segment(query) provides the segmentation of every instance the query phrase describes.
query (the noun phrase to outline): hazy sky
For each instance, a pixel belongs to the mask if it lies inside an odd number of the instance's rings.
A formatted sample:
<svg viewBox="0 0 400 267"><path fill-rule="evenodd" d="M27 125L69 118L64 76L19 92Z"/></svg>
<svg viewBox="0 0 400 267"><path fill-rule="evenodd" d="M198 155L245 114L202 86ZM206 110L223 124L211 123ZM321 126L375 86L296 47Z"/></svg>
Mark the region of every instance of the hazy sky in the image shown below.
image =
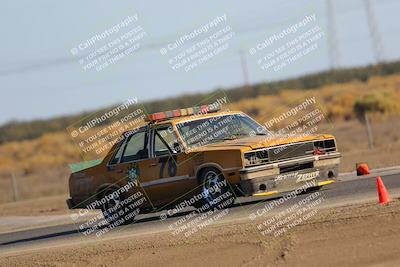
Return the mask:
<svg viewBox="0 0 400 267"><path fill-rule="evenodd" d="M239 51L243 51L247 61L250 83L269 81L327 69L330 65L328 45L332 39L336 40L336 60L339 66L365 65L374 62L373 48L368 26L365 6L362 0L342 0L332 1L336 35L332 35L328 26L326 1L319 0L265 1L119 1L69 1L65 2L12 0L3 2L0 11L0 88L2 95L0 102L0 124L12 119L25 120L50 117L90 110L119 102L131 97L136 97L141 101L179 95L185 93L205 92L218 88L244 84ZM257 63L258 55L250 55L249 50L273 34L281 31L313 14L317 17L313 23L321 28L324 34L316 50L280 71L263 71ZM168 62L169 58L185 50L179 48L162 56L160 49L216 18L226 15L226 21L215 28L228 26L233 33L228 48L187 73L182 69L174 70ZM400 9L400 1L390 0L372 0L372 10L375 16L375 27L379 33L384 60L400 59L400 20L398 16ZM85 56L139 25L146 35L139 42L141 47L100 71L83 69L79 61L81 56ZM137 15L137 19L121 30L105 38L74 56L70 51L97 34L103 33L130 16ZM185 44L193 45L206 36L205 32ZM299 30L298 35L305 30Z"/></svg>

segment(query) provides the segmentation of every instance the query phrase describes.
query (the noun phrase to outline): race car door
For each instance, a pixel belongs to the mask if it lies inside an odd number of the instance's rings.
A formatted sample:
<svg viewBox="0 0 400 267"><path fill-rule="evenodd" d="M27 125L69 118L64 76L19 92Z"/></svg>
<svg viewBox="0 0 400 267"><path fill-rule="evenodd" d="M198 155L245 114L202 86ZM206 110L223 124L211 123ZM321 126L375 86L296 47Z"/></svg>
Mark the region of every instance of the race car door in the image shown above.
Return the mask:
<svg viewBox="0 0 400 267"><path fill-rule="evenodd" d="M178 140L170 125L164 125L162 126L158 126L153 129L151 142L152 152L151 176L156 177L153 182L144 184L146 191L148 191L152 199L154 199L161 203L167 204L173 201L178 201L181 199L197 186L197 181L194 176L194 172L190 161L185 153L182 153Z"/></svg>
<svg viewBox="0 0 400 267"><path fill-rule="evenodd" d="M144 127L126 137L124 141L122 141L118 149L107 167L110 176L112 176L115 183L121 186L125 185L130 181L134 186L131 191L133 193L140 191L145 195L147 202L143 205L149 207L154 207L153 203L141 185L142 183L151 182L154 178L149 171L152 163L149 158L150 152L150 147L149 140L150 132L149 127Z"/></svg>

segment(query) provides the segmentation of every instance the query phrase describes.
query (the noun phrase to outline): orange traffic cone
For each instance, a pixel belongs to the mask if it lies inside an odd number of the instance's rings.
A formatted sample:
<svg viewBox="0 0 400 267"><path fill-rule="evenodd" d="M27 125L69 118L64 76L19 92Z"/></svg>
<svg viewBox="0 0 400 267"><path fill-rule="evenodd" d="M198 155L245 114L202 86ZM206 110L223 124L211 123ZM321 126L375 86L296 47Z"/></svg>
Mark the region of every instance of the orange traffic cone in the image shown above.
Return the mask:
<svg viewBox="0 0 400 267"><path fill-rule="evenodd" d="M377 176L376 178L377 190L378 188L379 203L383 205L388 203L389 201L390 203L390 197L388 192L380 176Z"/></svg>
<svg viewBox="0 0 400 267"><path fill-rule="evenodd" d="M366 175L370 174L370 171L368 166L367 163L358 163L356 164L357 176Z"/></svg>

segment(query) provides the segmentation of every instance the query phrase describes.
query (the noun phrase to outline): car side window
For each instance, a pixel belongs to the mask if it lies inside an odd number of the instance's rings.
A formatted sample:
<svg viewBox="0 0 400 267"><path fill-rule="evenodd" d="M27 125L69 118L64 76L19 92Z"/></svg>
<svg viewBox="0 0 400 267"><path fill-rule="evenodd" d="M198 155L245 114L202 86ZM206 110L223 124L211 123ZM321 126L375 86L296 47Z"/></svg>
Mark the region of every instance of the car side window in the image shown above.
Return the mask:
<svg viewBox="0 0 400 267"><path fill-rule="evenodd" d="M118 163L121 157L125 146L124 145L124 141L121 141L121 143L118 149L116 154L115 154L113 159L110 162L110 164L114 164Z"/></svg>
<svg viewBox="0 0 400 267"><path fill-rule="evenodd" d="M138 132L132 135L128 138L127 143L125 147L121 161L121 163L144 159L148 158L148 136L147 131L141 131L143 132Z"/></svg>
<svg viewBox="0 0 400 267"><path fill-rule="evenodd" d="M155 130L154 141L154 150L155 156L159 156L168 155L172 153L178 153L179 151L178 146L179 144L177 139L173 131L169 128L160 128L162 129L157 129Z"/></svg>
<svg viewBox="0 0 400 267"><path fill-rule="evenodd" d="M169 148L163 141L158 134L155 134L155 140L154 144L155 150L155 156L160 156L167 155L171 153Z"/></svg>

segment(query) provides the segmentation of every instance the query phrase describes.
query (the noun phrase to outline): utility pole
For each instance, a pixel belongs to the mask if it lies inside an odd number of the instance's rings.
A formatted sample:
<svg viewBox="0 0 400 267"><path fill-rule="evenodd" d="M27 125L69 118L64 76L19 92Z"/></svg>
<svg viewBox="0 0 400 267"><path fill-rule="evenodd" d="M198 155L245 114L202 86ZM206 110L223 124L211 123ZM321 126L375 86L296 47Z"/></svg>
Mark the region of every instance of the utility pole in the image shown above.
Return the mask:
<svg viewBox="0 0 400 267"><path fill-rule="evenodd" d="M19 193L17 183L17 181L14 173L11 173L12 178L12 182L14 197L14 201L16 201L14 202L19 201Z"/></svg>
<svg viewBox="0 0 400 267"><path fill-rule="evenodd" d="M242 71L243 74L244 86L247 87L249 86L249 80L247 64L246 56L243 50L240 50L240 55Z"/></svg>
<svg viewBox="0 0 400 267"><path fill-rule="evenodd" d="M373 139L373 134L371 128L369 117L367 112L364 113L364 118L366 126L368 141L368 145L369 149L373 149L374 148Z"/></svg>
<svg viewBox="0 0 400 267"><path fill-rule="evenodd" d="M243 85L244 91L247 97L250 97L251 92L251 88L249 82L249 77L247 63L245 52L242 50L239 51L240 56L242 72L243 76L244 86Z"/></svg>

